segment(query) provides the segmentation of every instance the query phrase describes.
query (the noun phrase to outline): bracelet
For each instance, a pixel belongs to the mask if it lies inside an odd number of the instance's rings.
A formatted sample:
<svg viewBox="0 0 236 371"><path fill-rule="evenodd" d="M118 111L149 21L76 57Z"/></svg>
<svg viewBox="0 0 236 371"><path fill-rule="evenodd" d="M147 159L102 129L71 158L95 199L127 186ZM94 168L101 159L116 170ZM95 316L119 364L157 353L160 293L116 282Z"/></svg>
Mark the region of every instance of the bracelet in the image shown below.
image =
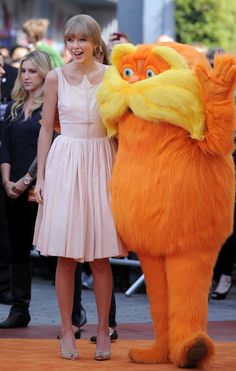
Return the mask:
<svg viewBox="0 0 236 371"><path fill-rule="evenodd" d="M23 184L29 186L30 185L32 181L31 177L30 177L27 175L25 175L23 179Z"/></svg>

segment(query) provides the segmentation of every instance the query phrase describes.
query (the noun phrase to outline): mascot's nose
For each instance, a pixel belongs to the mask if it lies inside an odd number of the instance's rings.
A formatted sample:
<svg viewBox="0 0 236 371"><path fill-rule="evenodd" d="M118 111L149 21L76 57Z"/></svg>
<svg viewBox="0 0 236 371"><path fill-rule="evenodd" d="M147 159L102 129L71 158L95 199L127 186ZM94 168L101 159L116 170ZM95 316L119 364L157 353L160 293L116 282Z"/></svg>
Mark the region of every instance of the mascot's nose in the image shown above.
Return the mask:
<svg viewBox="0 0 236 371"><path fill-rule="evenodd" d="M138 76L136 75L134 75L128 79L128 83L132 84L133 83L134 83L140 80Z"/></svg>

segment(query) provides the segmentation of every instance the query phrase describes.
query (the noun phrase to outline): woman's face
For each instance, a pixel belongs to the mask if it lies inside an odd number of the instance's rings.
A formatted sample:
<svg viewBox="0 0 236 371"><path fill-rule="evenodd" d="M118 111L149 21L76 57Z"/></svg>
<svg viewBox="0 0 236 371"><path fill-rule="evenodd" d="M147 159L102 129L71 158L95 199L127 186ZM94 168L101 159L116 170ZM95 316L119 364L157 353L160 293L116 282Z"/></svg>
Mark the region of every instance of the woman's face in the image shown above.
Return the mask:
<svg viewBox="0 0 236 371"><path fill-rule="evenodd" d="M21 78L22 84L27 92L34 92L41 87L44 82L44 79L39 73L33 62L29 60L25 60L22 64L21 69Z"/></svg>
<svg viewBox="0 0 236 371"><path fill-rule="evenodd" d="M66 46L74 62L75 61L81 63L87 62L93 60L93 53L95 46L86 36L79 34L69 38L66 42Z"/></svg>
<svg viewBox="0 0 236 371"><path fill-rule="evenodd" d="M0 80L2 78L5 73L4 67L4 63L3 58L0 54Z"/></svg>

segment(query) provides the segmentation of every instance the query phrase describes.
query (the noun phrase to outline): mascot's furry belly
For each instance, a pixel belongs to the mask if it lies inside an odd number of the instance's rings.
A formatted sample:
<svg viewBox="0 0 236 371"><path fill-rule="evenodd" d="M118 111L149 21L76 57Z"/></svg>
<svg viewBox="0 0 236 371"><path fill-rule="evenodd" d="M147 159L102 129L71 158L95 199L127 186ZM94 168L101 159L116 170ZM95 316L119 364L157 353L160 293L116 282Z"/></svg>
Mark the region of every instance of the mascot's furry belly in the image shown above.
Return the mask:
<svg viewBox="0 0 236 371"><path fill-rule="evenodd" d="M129 249L155 255L172 253L174 251L189 249L219 249L232 230L234 189L234 167L231 155L223 156L213 156L203 153L197 142L190 139L186 131L175 126L163 123L157 125L138 118L130 114L119 125L119 147L115 164L113 169L111 182L112 202L112 208L118 231L124 243Z"/></svg>

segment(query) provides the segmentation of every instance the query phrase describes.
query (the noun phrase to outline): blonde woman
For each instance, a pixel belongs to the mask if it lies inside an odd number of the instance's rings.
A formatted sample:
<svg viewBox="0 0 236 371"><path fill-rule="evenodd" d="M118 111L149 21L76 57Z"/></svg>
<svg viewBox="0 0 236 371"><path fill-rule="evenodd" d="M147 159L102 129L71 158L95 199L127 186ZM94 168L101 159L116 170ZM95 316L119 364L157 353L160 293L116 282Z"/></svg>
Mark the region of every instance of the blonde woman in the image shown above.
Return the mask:
<svg viewBox="0 0 236 371"><path fill-rule="evenodd" d="M12 93L13 102L7 106L3 126L3 131L0 156L1 169L3 186L7 196L6 199L7 216L9 228L11 249L10 265L13 302L8 318L4 321L0 323L0 328L5 328L26 327L30 321L29 307L31 296L31 278L29 261L34 224L37 211L37 203L28 201L28 189L31 183L32 179L27 171L37 152L37 143L40 127L41 112L43 99L43 87L45 78L51 68L50 58L46 53L39 51L34 51L28 53L21 61L16 81Z"/></svg>
<svg viewBox="0 0 236 371"><path fill-rule="evenodd" d="M38 150L38 166L36 190L36 196L40 206L35 231L35 241L38 249L42 255L58 256L56 279L56 285L57 295L61 317L61 357L73 360L79 357L76 347L71 319L74 284L74 274L77 262L89 262L93 275L98 317L98 323L95 359L100 361L110 359L111 353L111 348L108 325L109 310L111 302L112 278L109 257L122 255L126 253L118 238L111 212L110 204L109 183L115 155L115 145L107 136L106 130L101 121L96 100L96 92L105 72L106 68L103 64L96 62L94 57L101 44L101 35L99 26L95 20L87 15L77 15L68 20L65 26L64 35L65 44L72 58L72 62L50 72L45 83L45 96L42 115L42 126L40 132ZM54 120L58 108L59 114L61 133L51 145L54 126Z"/></svg>

